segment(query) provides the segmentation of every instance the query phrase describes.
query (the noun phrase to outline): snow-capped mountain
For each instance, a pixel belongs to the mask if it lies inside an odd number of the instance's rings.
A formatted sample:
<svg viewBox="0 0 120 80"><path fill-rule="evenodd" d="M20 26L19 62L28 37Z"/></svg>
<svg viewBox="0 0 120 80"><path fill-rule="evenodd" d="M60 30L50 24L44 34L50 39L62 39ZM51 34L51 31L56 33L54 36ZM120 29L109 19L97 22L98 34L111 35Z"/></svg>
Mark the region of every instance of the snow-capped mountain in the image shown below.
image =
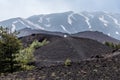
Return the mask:
<svg viewBox="0 0 120 80"><path fill-rule="evenodd" d="M15 18L3 21L0 22L0 25L3 26L7 27L11 27L11 28L13 32L16 28L16 30L20 30L26 28L37 29L46 30L44 31L49 31L62 32L71 34L84 31L99 31L104 33L115 38L120 40L120 14L116 14L103 12L83 12L77 13L70 11L69 12L59 13L50 14L42 15L35 15L30 17L26 19L20 18Z"/></svg>

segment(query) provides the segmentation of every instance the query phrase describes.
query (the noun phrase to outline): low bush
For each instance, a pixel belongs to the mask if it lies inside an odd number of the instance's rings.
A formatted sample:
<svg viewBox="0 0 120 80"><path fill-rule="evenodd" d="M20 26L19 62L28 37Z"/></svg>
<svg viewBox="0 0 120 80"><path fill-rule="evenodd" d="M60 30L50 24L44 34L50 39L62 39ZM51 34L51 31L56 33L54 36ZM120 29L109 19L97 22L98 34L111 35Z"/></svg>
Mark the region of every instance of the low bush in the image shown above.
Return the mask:
<svg viewBox="0 0 120 80"><path fill-rule="evenodd" d="M25 70L29 70L33 68L35 67L32 65L30 65L30 63L34 63L35 59L34 56L33 52L34 54L35 49L45 45L49 43L47 40L42 40L44 41L40 42L36 40L34 40L30 46L26 48L20 50L19 52L20 53L16 55L16 61L21 64L18 66L21 66L21 69Z"/></svg>
<svg viewBox="0 0 120 80"><path fill-rule="evenodd" d="M71 66L71 62L73 62L69 59L66 59L64 63L66 67L67 66Z"/></svg>
<svg viewBox="0 0 120 80"><path fill-rule="evenodd" d="M111 42L105 42L104 44L109 47L113 48L114 49L120 49L120 42L119 44L115 44Z"/></svg>

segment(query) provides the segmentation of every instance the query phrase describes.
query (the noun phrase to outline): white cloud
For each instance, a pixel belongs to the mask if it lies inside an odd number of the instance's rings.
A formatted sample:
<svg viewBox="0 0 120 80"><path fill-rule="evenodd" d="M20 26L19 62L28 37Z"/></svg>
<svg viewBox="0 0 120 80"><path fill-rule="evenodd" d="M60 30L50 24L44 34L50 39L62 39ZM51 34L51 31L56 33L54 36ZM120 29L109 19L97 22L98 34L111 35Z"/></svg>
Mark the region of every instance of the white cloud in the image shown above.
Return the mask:
<svg viewBox="0 0 120 80"><path fill-rule="evenodd" d="M16 17L26 17L37 14L44 14L60 12L69 11L69 10L76 11L78 12L87 10L88 11L103 10L114 11L112 10L116 11L115 10L117 11L118 9L118 5L119 1L115 0L0 0L0 20Z"/></svg>
<svg viewBox="0 0 120 80"><path fill-rule="evenodd" d="M46 1L40 0L0 0L0 6L1 4L0 11L0 15L3 15L0 17L0 21L2 19L12 18L10 17L16 17L21 16L19 17L23 16L21 17L26 17L37 14L43 14L47 13L46 14L55 12L59 12L68 11L70 10L70 6L63 1L58 0L50 1L44 0Z"/></svg>

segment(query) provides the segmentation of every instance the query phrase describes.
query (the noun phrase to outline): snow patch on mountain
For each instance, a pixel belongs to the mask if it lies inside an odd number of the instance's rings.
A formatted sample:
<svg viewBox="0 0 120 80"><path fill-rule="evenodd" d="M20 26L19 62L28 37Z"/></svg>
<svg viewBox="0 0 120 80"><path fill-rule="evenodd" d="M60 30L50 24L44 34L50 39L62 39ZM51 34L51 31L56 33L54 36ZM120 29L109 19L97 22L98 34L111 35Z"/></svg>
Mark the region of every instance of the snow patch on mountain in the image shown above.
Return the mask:
<svg viewBox="0 0 120 80"><path fill-rule="evenodd" d="M99 17L99 20L103 22L103 23L107 28L108 24L108 21L104 19L104 16L100 16L102 17Z"/></svg>
<svg viewBox="0 0 120 80"><path fill-rule="evenodd" d="M120 34L118 31L114 32L118 35Z"/></svg>
<svg viewBox="0 0 120 80"><path fill-rule="evenodd" d="M16 28L15 24L19 22L17 21L13 21L12 24L11 28L12 26L11 31L12 32L13 32L17 29Z"/></svg>
<svg viewBox="0 0 120 80"><path fill-rule="evenodd" d="M15 24L12 24L11 32L13 32L17 29L16 28Z"/></svg>
<svg viewBox="0 0 120 80"><path fill-rule="evenodd" d="M73 14L70 14L68 17L68 22L71 26L72 24L71 16L72 18L73 16Z"/></svg>
<svg viewBox="0 0 120 80"><path fill-rule="evenodd" d="M41 16L38 21L38 22L42 23L43 22L43 18Z"/></svg>
<svg viewBox="0 0 120 80"><path fill-rule="evenodd" d="M46 18L47 21L50 22L50 18Z"/></svg>
<svg viewBox="0 0 120 80"><path fill-rule="evenodd" d="M81 13L78 14L84 17L86 22L89 27L90 30L92 27L89 21L90 19L83 14Z"/></svg>
<svg viewBox="0 0 120 80"><path fill-rule="evenodd" d="M120 24L116 18L115 18L110 15L108 15L114 22L114 23L120 27Z"/></svg>
<svg viewBox="0 0 120 80"><path fill-rule="evenodd" d="M65 32L70 33L65 27L66 26L61 25L61 27Z"/></svg>
<svg viewBox="0 0 120 80"><path fill-rule="evenodd" d="M32 23L31 21L25 20L27 23L35 27L35 29L39 29L44 30L44 28L37 24Z"/></svg>
<svg viewBox="0 0 120 80"><path fill-rule="evenodd" d="M51 24L44 24L45 27L51 27Z"/></svg>
<svg viewBox="0 0 120 80"><path fill-rule="evenodd" d="M29 26L22 21L26 21L25 22L27 21L23 19L20 20L19 18L19 22L26 26L28 28L30 28L30 26Z"/></svg>
<svg viewBox="0 0 120 80"><path fill-rule="evenodd" d="M108 36L111 36L110 32L109 34L108 32Z"/></svg>

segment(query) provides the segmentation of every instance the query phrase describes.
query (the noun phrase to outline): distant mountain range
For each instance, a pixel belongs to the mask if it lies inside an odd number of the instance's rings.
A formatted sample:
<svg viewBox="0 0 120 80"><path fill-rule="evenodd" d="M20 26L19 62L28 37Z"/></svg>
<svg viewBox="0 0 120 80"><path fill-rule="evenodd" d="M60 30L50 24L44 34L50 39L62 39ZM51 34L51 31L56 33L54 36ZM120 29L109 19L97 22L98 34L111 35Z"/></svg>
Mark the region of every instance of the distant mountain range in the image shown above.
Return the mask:
<svg viewBox="0 0 120 80"><path fill-rule="evenodd" d="M12 31L17 30L21 30L25 28L29 28L34 29L48 31L56 32L60 32L72 34L84 31L96 31L103 32L103 33L120 40L120 14L116 14L103 12L83 12L77 13L70 11L69 12L59 13L50 14L42 15L36 15L26 18L27 19L21 18L13 18L8 20L2 21L0 23L1 26L10 27Z"/></svg>
<svg viewBox="0 0 120 80"><path fill-rule="evenodd" d="M118 40L109 36L104 34L104 33L96 31L86 31L73 34L69 34L60 32L55 32L40 30L34 30L29 28L25 28L25 29L20 30L20 34L18 35L19 37L28 36L34 34L47 35L51 35L63 37L77 37L82 38L80 37L85 38L89 38L90 39L97 40L99 42L103 43L107 42L111 42L116 44L120 43L120 40Z"/></svg>

